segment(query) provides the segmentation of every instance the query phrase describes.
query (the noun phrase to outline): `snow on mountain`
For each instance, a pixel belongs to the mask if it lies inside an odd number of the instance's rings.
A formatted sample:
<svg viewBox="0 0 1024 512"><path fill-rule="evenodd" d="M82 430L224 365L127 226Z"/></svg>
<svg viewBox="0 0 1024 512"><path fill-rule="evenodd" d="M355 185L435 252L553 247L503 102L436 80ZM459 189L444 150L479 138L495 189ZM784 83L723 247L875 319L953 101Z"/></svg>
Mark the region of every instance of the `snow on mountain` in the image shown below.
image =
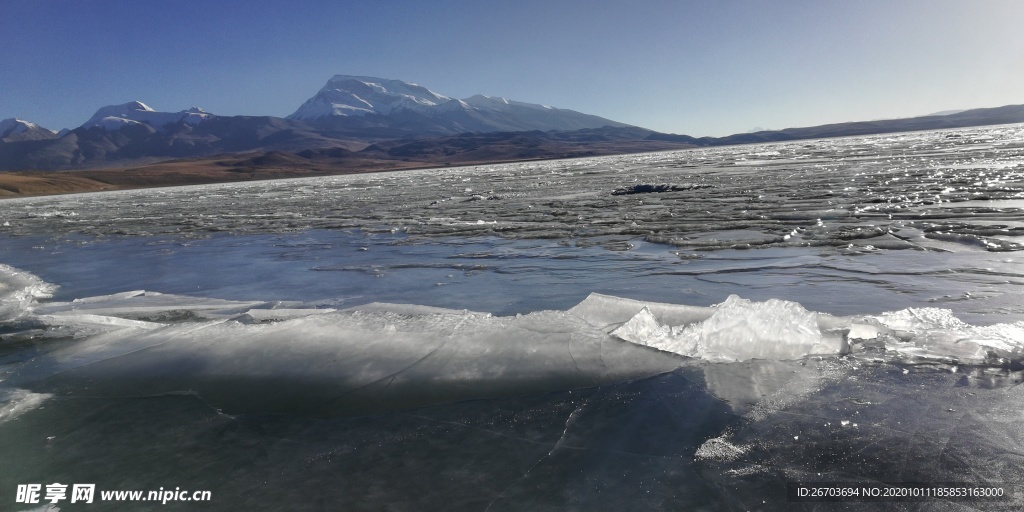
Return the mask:
<svg viewBox="0 0 1024 512"><path fill-rule="evenodd" d="M173 124L183 121L188 124L195 125L213 116L200 108L196 107L178 112L158 112L138 100L123 104L106 106L101 108L86 122L81 127L85 128L100 127L109 131L116 130L128 125L143 123L158 129L168 124Z"/></svg>
<svg viewBox="0 0 1024 512"><path fill-rule="evenodd" d="M0 140L8 141L19 140L33 140L55 138L57 132L41 127L34 123L16 118L11 118L0 121Z"/></svg>
<svg viewBox="0 0 1024 512"><path fill-rule="evenodd" d="M510 112L518 109L557 110L550 106L520 102L501 97L477 95L460 100L441 95L417 84L399 80L360 76L336 75L313 97L307 100L289 119L312 120L333 116L361 116L374 113L386 115L405 108L427 114L469 110L478 110L500 112Z"/></svg>
<svg viewBox="0 0 1024 512"><path fill-rule="evenodd" d="M415 83L363 76L336 75L288 119L269 116L216 116L197 108L174 112L160 112L139 101L102 107L79 128L55 134L51 131L35 130L18 120L4 121L4 130L20 132L4 139L0 149L0 169L58 169L106 165L113 162L183 158L244 151L302 151L313 149L360 146L365 142L410 137L435 137L502 132L544 131L567 131L628 126L601 117L502 98L479 95L462 100L442 95ZM551 144L564 146L562 139L550 139Z"/></svg>
<svg viewBox="0 0 1024 512"><path fill-rule="evenodd" d="M109 131L115 131L127 126L138 125L143 125L144 123L137 121L131 119L113 116L108 116L102 118L89 126L92 127L97 126Z"/></svg>
<svg viewBox="0 0 1024 512"><path fill-rule="evenodd" d="M495 97L478 94L463 100L461 100L475 108L498 110L499 111L508 111L515 107L521 107L542 110L554 110L554 108L546 105L528 103L511 100L503 97Z"/></svg>
<svg viewBox="0 0 1024 512"><path fill-rule="evenodd" d="M464 100L454 99L450 99L450 100L436 106L435 109L438 112L448 112L463 111L472 109L473 107Z"/></svg>
<svg viewBox="0 0 1024 512"><path fill-rule="evenodd" d="M336 75L314 96L287 118L295 120L328 122L334 126L358 127L361 121L374 128L389 127L411 133L426 134L441 134L471 132L550 130L574 130L612 126L621 127L627 125L599 117L544 105L521 102L501 97L478 95L463 99L456 99L436 93L418 84L397 80L362 76Z"/></svg>
<svg viewBox="0 0 1024 512"><path fill-rule="evenodd" d="M52 132L52 130L48 130L37 125L31 122L16 118L11 118L0 121L0 134L5 135L23 133L33 129L40 129Z"/></svg>
<svg viewBox="0 0 1024 512"><path fill-rule="evenodd" d="M328 116L361 116L373 113L386 114L402 109L419 110L424 111L449 102L451 98L437 94L420 85L399 80L360 76L334 75L316 95L308 100L294 113L287 118L302 120L313 120Z"/></svg>
<svg viewBox="0 0 1024 512"><path fill-rule="evenodd" d="M9 134L21 133L27 130L30 126L32 124L16 118L10 118L0 121L0 135L5 135Z"/></svg>

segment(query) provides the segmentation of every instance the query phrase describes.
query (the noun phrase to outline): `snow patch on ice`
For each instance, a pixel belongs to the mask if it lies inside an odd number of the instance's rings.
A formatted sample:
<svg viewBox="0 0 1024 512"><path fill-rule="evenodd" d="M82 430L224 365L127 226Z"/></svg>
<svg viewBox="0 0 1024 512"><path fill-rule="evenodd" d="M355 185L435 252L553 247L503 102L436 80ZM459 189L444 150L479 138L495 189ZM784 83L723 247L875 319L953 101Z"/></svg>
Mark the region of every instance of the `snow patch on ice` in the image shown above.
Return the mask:
<svg viewBox="0 0 1024 512"><path fill-rule="evenodd" d="M724 435L722 436L709 439L702 444L696 451L695 456L696 460L709 460L721 462L730 462L735 460L746 454L749 450L749 446L732 444Z"/></svg>
<svg viewBox="0 0 1024 512"><path fill-rule="evenodd" d="M47 400L53 396L52 394L42 393L36 393L22 389L0 389L0 424L8 422L27 412L39 407Z"/></svg>

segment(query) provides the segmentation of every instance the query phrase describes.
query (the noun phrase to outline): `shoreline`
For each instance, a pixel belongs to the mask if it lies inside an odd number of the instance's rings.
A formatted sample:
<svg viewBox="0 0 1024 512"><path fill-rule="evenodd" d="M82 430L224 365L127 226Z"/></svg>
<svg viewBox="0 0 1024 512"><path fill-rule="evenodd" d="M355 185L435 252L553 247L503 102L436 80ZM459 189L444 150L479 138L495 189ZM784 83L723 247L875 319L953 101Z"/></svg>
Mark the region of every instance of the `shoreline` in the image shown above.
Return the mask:
<svg viewBox="0 0 1024 512"><path fill-rule="evenodd" d="M344 158L327 160L308 160L291 153L274 152L251 154L234 154L183 160L174 160L143 165L77 170L43 171L0 171L0 200L55 195L238 182L400 171L436 168L468 167L482 165L649 153L689 149L694 146L678 143L653 143L634 148L624 148L620 145L584 147L577 151L521 158L506 158L433 161L429 160L363 159Z"/></svg>
<svg viewBox="0 0 1024 512"><path fill-rule="evenodd" d="M847 134L818 134L782 140L740 141L728 144L707 146L672 140L558 142L538 147L527 147L505 144L486 145L478 150L464 152L450 145L443 139L410 155L392 155L385 151L376 155L333 157L320 155L305 157L293 152L272 151L222 154L210 156L86 169L43 171L37 170L0 171L0 200L69 194L268 180L472 166L650 153L714 147L719 148L765 144L781 144L824 139L838 140L883 135L907 134L949 130L954 131L1021 124L1015 121L986 124Z"/></svg>

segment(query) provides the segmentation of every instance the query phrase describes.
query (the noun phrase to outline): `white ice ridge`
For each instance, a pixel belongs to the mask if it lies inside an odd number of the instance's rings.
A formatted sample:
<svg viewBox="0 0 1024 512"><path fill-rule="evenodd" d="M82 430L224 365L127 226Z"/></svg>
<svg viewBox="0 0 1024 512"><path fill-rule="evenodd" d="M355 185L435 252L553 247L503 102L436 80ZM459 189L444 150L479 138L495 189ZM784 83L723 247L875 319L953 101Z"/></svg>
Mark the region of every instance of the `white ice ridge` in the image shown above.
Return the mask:
<svg viewBox="0 0 1024 512"><path fill-rule="evenodd" d="M39 299L48 298L57 287L45 282L37 276L6 265L0 264L0 324L11 321L23 315L29 307Z"/></svg>
<svg viewBox="0 0 1024 512"><path fill-rule="evenodd" d="M596 294L592 295L570 310L594 325L607 329L609 333L626 341L689 357L699 358L715 362L729 362L753 359L771 359L778 360L797 359L813 354L839 354L844 352L844 338L840 332L823 331L819 325L819 314L805 310L799 303L773 299L759 304L733 295L724 302L709 308L642 302Z"/></svg>
<svg viewBox="0 0 1024 512"><path fill-rule="evenodd" d="M957 319L950 310L933 308L911 308L879 315L839 317L808 311L799 303L775 299L762 302L753 302L734 295L717 305L707 308L638 301L613 297L594 293L569 311L599 328L623 340L680 355L716 362L731 362L755 359L774 360L795 360L811 355L836 355L873 349L914 358L949 359L972 363L988 363L1024 357L1024 322L1006 323L987 326L972 326Z"/></svg>
<svg viewBox="0 0 1024 512"><path fill-rule="evenodd" d="M353 414L461 400L536 393L590 386L655 375L678 368L683 358L622 341L563 311L546 311L513 317L497 317L484 313L418 306L375 303L343 312L296 307L271 310L268 306L188 297L131 292L65 303L37 305L28 312L36 322L79 334L81 340L26 362L8 376L7 384L39 392L83 396L145 396L178 393L193 393L226 412ZM181 320L180 311L202 313Z"/></svg>
<svg viewBox="0 0 1024 512"><path fill-rule="evenodd" d="M543 311L511 317L417 305L373 303L340 311L311 308L301 303L231 301L135 291L65 302L39 302L52 287L33 275L0 266L0 327L7 330L5 337L59 338L61 344L22 364L10 367L3 384L37 393L112 396L193 393L227 412L353 414L460 400L535 393L597 385L659 374L686 364L685 356L714 362L798 360L812 354L885 353L893 357L954 359L966 362L991 363L994 358L1021 358L1024 341L1024 322L981 327L964 324L945 309L909 309L872 316L836 317L806 310L801 304L775 299L759 303L733 296L711 308L648 302L594 294L567 311Z"/></svg>

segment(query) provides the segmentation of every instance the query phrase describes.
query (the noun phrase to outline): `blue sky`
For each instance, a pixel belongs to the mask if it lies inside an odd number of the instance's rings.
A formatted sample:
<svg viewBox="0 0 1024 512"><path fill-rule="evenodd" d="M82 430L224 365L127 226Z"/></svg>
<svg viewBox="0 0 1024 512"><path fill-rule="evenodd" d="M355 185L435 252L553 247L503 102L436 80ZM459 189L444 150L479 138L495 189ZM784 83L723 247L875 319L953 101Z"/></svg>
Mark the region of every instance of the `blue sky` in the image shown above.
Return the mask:
<svg viewBox="0 0 1024 512"><path fill-rule="evenodd" d="M0 0L0 118L20 117L54 129L78 126L104 105L140 100L159 110L178 111L195 105L220 115L289 115L335 74L366 75L415 81L441 94L458 97L482 93L577 110L661 131L698 135L726 135L757 127L776 128L927 114L935 111L1024 103L1024 3L1018 0L752 1L478 1L220 1Z"/></svg>

